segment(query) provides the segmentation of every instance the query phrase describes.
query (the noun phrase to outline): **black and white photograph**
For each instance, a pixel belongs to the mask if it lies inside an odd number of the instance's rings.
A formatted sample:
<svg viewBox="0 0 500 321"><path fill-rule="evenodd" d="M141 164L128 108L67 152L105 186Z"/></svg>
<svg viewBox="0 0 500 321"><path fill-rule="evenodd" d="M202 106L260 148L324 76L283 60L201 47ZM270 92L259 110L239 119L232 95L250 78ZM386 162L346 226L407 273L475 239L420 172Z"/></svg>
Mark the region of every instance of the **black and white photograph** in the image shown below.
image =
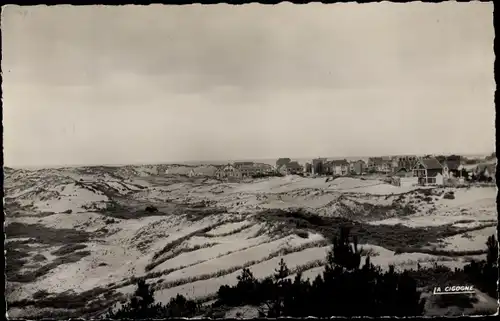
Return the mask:
<svg viewBox="0 0 500 321"><path fill-rule="evenodd" d="M429 3L415 2L274 4L108 5L3 6L1 17L2 45L2 77L5 293L8 319L109 319L335 317L477 316L494 315L498 309L498 262L494 53L493 1Z"/></svg>

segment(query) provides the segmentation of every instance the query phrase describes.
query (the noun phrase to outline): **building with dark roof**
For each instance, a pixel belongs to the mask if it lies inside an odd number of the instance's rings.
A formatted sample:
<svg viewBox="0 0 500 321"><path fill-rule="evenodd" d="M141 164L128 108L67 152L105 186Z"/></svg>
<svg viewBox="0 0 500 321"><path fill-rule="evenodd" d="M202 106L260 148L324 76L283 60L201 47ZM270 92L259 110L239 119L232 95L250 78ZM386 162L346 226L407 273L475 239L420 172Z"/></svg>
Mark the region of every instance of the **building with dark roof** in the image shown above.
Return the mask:
<svg viewBox="0 0 500 321"><path fill-rule="evenodd" d="M296 174L301 174L303 171L303 166L301 165L296 161L292 161L286 165L287 169L287 174L298 175Z"/></svg>
<svg viewBox="0 0 500 321"><path fill-rule="evenodd" d="M267 164L263 163L247 162L234 162L234 167L241 173L242 177L252 177L259 174L267 174L273 171L273 169L272 165Z"/></svg>
<svg viewBox="0 0 500 321"><path fill-rule="evenodd" d="M237 168L231 164L227 164L227 165L219 167L216 173L215 174L216 177L220 179L225 179L242 178L243 176L241 171Z"/></svg>
<svg viewBox="0 0 500 321"><path fill-rule="evenodd" d="M304 167L301 165L296 161L291 161L286 164L280 165L277 169L278 172L284 175L295 175L302 174L304 171Z"/></svg>
<svg viewBox="0 0 500 321"><path fill-rule="evenodd" d="M418 177L418 181L420 185L443 185L444 181L443 172L443 167L440 163L436 158L424 158L419 160L415 167L413 169L413 176Z"/></svg>

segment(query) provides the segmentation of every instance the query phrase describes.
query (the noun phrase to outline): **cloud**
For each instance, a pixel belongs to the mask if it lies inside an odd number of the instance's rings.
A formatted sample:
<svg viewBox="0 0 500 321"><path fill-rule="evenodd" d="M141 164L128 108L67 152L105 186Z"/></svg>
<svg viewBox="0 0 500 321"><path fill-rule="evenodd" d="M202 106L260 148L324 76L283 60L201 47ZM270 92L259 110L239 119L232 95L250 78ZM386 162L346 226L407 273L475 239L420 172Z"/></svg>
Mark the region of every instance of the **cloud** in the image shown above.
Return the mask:
<svg viewBox="0 0 500 321"><path fill-rule="evenodd" d="M184 7L156 6L139 7L127 6L112 8L93 6L85 8L66 6L25 8L30 14L26 16L16 15L15 22L7 21L7 36L9 28L21 30L6 49L5 58L9 61L20 61L38 80L53 81L57 84L75 82L78 78L84 83L93 83L104 74L121 68L140 75L168 75L191 80L194 91L203 86L240 86L249 90L256 88L323 87L333 89L337 88L369 86L374 83L393 85L410 80L420 71L446 65L448 60L475 59L480 61L492 54L489 47L476 55L467 53L477 43L491 42L491 21L480 19L469 19L475 14L491 14L491 6L479 4L474 6L458 5L417 5L407 4L403 7L391 4L362 5L318 5L298 6L285 4L271 7L258 5L236 6L221 5L205 7L195 5ZM455 65L447 71L458 74L460 65ZM32 52L37 52L41 60L29 59Z"/></svg>
<svg viewBox="0 0 500 321"><path fill-rule="evenodd" d="M43 162L122 161L140 156L146 159L203 159L256 157L279 154L286 155L332 154L400 153L416 150L462 149L466 148L487 149L493 146L494 92L492 3L469 3L345 4L325 5L319 4L266 6L255 4L240 6L219 5L209 6L66 6L4 7L2 18L6 160L19 164L31 159ZM47 145L45 151L36 146L43 141ZM162 147L149 151L150 145ZM126 143L127 150L119 149Z"/></svg>

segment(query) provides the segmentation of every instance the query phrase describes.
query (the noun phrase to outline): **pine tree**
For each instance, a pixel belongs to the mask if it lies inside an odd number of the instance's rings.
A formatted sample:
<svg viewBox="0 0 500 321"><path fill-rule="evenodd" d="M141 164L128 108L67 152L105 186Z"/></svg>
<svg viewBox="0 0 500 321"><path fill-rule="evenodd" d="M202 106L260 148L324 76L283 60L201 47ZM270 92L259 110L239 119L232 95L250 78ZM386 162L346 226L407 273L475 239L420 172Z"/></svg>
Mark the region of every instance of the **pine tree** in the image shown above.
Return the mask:
<svg viewBox="0 0 500 321"><path fill-rule="evenodd" d="M236 288L235 297L230 299L238 303L246 302L247 303L251 303L255 298L256 293L257 281L250 270L251 269L243 268L241 275L237 276L238 282Z"/></svg>
<svg viewBox="0 0 500 321"><path fill-rule="evenodd" d="M293 284L297 287L302 285L302 272L300 271L298 272L297 272L295 277L294 280Z"/></svg>
<svg viewBox="0 0 500 321"><path fill-rule="evenodd" d="M273 301L269 310L268 317L276 317L283 316L284 308L284 303L287 292L291 286L290 280L285 279L290 275L290 271L285 263L282 257L276 270L274 276L276 290Z"/></svg>
<svg viewBox="0 0 500 321"><path fill-rule="evenodd" d="M167 306L167 315L164 317L187 317L194 316L200 307L193 301L188 300L182 295L178 294L176 297L171 299Z"/></svg>
<svg viewBox="0 0 500 321"><path fill-rule="evenodd" d="M352 247L349 241L349 236L350 230L346 227L342 227L340 231L340 238L334 237L333 240L333 247L329 252L327 256L327 269L334 270L336 266L340 266L348 270L355 270L359 268L361 261L361 255L358 249L357 238L353 236L353 243Z"/></svg>
<svg viewBox="0 0 500 321"><path fill-rule="evenodd" d="M495 235L491 235L487 240L486 244L487 246L487 263L488 265L493 267L498 265L498 243L495 238Z"/></svg>
<svg viewBox="0 0 500 321"><path fill-rule="evenodd" d="M255 278L250 270L251 269L245 268L242 271L241 275L237 276L238 283L241 284L249 284L254 283L256 279Z"/></svg>
<svg viewBox="0 0 500 321"><path fill-rule="evenodd" d="M146 284L145 280L139 280L137 284L137 288L134 293L135 302L134 300L133 302L138 305L136 306L140 309L144 310L154 303L154 290L150 288L148 284Z"/></svg>
<svg viewBox="0 0 500 321"><path fill-rule="evenodd" d="M291 285L289 290L285 293L283 303L283 315L288 316L300 316L301 309L303 312L303 300L305 296L303 292L302 272L298 272L295 277L293 282Z"/></svg>
<svg viewBox="0 0 500 321"><path fill-rule="evenodd" d="M276 270L275 268L275 272L274 277L277 283L282 282L285 278L289 276L290 272L283 258L282 257Z"/></svg>

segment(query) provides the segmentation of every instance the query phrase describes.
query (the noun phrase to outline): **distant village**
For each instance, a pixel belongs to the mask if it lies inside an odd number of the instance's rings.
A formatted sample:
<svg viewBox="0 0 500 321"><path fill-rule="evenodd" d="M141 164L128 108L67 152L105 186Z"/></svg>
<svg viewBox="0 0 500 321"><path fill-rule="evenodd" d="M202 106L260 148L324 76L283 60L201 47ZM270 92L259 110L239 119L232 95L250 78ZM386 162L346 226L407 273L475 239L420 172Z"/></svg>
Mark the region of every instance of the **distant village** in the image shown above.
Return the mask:
<svg viewBox="0 0 500 321"><path fill-rule="evenodd" d="M468 159L460 155L442 156L429 155L425 156L402 156L370 157L367 162L360 159L356 160L317 158L303 165L289 158L279 158L274 165L256 162L236 162L223 165L208 165L192 168L186 173L176 173L191 176L202 176L215 177L222 180L226 180L278 176L295 175L315 177L366 176L376 176L398 186L419 185L457 185L472 181L485 182L495 182L496 168L496 154L494 153L482 159ZM169 168L166 174L175 174L175 168Z"/></svg>

